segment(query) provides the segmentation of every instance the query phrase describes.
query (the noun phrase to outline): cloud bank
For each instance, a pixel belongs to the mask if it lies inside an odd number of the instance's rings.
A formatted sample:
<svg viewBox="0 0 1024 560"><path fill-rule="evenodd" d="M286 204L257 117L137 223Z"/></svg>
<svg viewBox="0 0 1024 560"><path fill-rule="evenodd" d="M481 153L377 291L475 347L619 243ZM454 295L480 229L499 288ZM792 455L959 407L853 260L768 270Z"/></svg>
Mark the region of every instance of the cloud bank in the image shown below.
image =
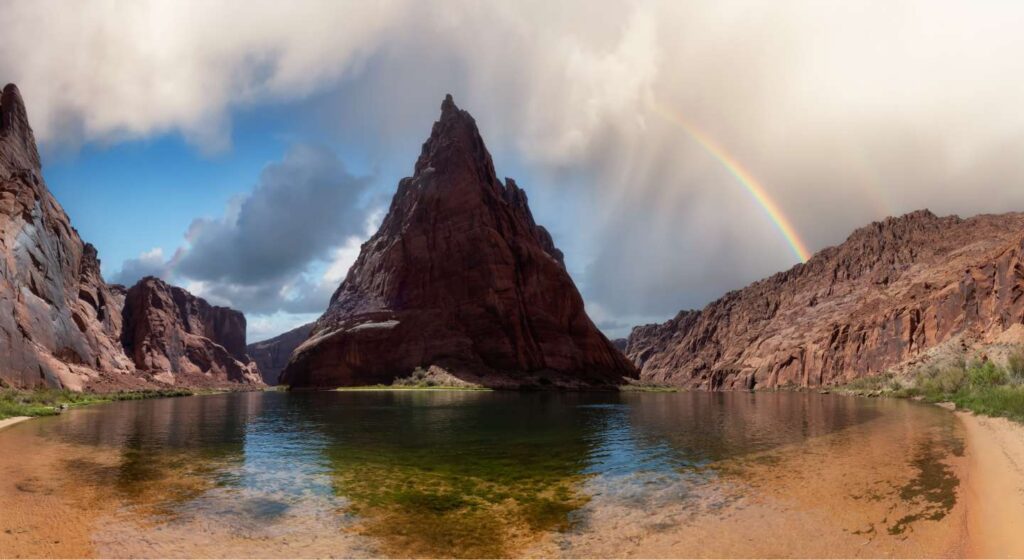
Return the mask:
<svg viewBox="0 0 1024 560"><path fill-rule="evenodd" d="M672 316L680 307L698 307L726 291L797 262L773 223L728 170L683 128L663 116L668 109L714 141L760 181L812 250L836 243L865 222L919 208L962 215L1024 209L1024 114L1018 107L1024 91L1024 4L1003 2L891 1L845 2L607 2L329 2L8 3L0 16L0 76L18 82L31 104L38 136L46 143L109 141L177 132L205 152L230 149L232 109L315 98L316 120L347 144L357 143L373 157L386 160L398 144L422 140L442 94L449 91L475 115L498 163L526 170L535 213L553 231L589 304L611 325ZM221 220L197 220L175 269L255 311L276 294L306 290L299 273L341 249L352 229L330 233L328 241L309 231L294 232L312 246L300 255L290 255L260 230L276 179L268 171L250 199ZM355 198L330 199L351 223L363 225L366 211ZM359 191L359 181L329 168L333 170L342 192ZM124 268L147 266L144 258Z"/></svg>
<svg viewBox="0 0 1024 560"><path fill-rule="evenodd" d="M298 145L291 148L281 161L268 164L250 193L233 201L220 217L195 219L185 236L185 243L168 259L161 249L155 249L125 262L113 279L129 285L146 275L153 275L182 284L213 302L232 306L256 314L310 314L322 312L344 273L358 253L358 244L374 230L380 213L367 213L364 198L372 178L351 175L333 150L318 146Z"/></svg>

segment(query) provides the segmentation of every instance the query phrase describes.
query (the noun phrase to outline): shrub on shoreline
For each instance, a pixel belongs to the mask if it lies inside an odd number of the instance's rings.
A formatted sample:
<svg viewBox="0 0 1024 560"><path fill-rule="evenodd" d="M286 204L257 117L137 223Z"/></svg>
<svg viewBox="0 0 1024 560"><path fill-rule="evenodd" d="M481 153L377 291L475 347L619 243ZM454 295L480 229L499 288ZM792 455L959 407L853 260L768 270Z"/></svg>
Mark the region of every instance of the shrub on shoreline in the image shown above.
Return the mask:
<svg viewBox="0 0 1024 560"><path fill-rule="evenodd" d="M970 362L960 361L944 367L932 367L920 372L905 386L891 373L855 380L844 387L844 392L870 396L886 395L904 398L917 398L931 403L950 402L961 408L985 415L1006 417L1024 423L1024 351L1018 351L1008 356L1005 367L988 360Z"/></svg>
<svg viewBox="0 0 1024 560"><path fill-rule="evenodd" d="M0 419L16 416L42 416L58 414L62 406L67 407L106 402L185 396L194 395L193 391L185 389L173 389L126 391L103 394L71 391L66 389L40 388L27 390L4 388L0 390Z"/></svg>

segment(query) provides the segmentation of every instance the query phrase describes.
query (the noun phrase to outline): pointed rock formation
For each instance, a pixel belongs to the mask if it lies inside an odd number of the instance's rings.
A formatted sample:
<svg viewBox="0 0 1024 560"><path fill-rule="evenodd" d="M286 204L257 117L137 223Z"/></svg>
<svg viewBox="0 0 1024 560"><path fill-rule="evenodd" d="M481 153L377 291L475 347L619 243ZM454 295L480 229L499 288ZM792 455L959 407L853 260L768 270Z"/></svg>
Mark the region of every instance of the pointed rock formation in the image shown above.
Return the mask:
<svg viewBox="0 0 1024 560"><path fill-rule="evenodd" d="M157 380L173 385L196 386L218 385L227 382L258 385L262 383L258 369L245 353L245 336L246 322L242 313L225 307L211 306L205 301L180 288L169 285L156 277L145 277L127 291L125 299L122 341L126 352L133 360L139 370L152 373Z"/></svg>
<svg viewBox="0 0 1024 560"><path fill-rule="evenodd" d="M308 323L270 339L247 345L247 352L256 363L261 373L263 382L271 387L277 385L281 373L287 364L293 351L308 338L315 323Z"/></svg>
<svg viewBox="0 0 1024 560"><path fill-rule="evenodd" d="M393 379L411 374L416 367L440 366L461 379L491 386L615 386L626 376L635 376L635 369L592 323L548 231L534 222L525 193L510 179L500 183L473 118L448 96L416 163L413 177L401 180L388 213L377 233L369 240L307 340L297 348L282 376L282 382L297 388L390 383Z"/></svg>
<svg viewBox="0 0 1024 560"><path fill-rule="evenodd" d="M132 363L123 353L119 343L121 311L118 301L101 278L95 249L81 240L64 212L43 182L39 156L23 102L16 86L8 84L0 97L0 378L9 384L22 387L42 385L81 389L97 378L99 371L121 374L132 372Z"/></svg>
<svg viewBox="0 0 1024 560"><path fill-rule="evenodd" d="M925 210L871 224L854 232L843 244L822 250L806 263L723 296L700 311L683 311L666 323L636 327L629 338L626 353L640 369L642 380L711 390L827 386L848 382L855 378L887 372L903 373L927 363L962 356L966 349L985 348L994 343L1024 344L1024 214L984 215L964 220L954 216L941 218Z"/></svg>

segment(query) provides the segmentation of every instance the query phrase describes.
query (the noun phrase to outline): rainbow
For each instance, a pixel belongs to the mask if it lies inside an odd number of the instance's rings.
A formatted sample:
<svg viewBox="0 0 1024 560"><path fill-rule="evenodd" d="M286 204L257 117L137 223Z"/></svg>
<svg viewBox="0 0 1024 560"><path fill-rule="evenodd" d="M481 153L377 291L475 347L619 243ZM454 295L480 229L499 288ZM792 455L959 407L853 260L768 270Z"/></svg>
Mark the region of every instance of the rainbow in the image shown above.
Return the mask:
<svg viewBox="0 0 1024 560"><path fill-rule="evenodd" d="M771 198L763 185L737 161L709 137L678 113L659 103L654 102L650 105L655 112L680 127L725 167L754 198L784 237L797 257L804 263L812 256L806 245L800 238L790 221Z"/></svg>

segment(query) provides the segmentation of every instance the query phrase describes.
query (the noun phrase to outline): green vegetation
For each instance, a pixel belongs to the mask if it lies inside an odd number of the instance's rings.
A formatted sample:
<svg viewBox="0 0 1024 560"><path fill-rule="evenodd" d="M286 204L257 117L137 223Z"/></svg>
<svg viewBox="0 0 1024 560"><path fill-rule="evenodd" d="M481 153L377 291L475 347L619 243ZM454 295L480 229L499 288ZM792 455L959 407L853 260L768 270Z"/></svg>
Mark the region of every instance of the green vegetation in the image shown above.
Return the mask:
<svg viewBox="0 0 1024 560"><path fill-rule="evenodd" d="M359 532L379 539L385 555L416 557L496 558L514 556L518 547L543 532L568 530L571 525L571 512L583 506L588 499L577 491L585 476L574 472L579 465L565 457L578 451L573 449L556 451L518 441L515 451L488 457L473 457L439 451L435 447L358 449L350 448L331 454L336 492L349 500L351 509L360 519Z"/></svg>
<svg viewBox="0 0 1024 560"><path fill-rule="evenodd" d="M377 391L491 391L491 389L484 387L473 386L469 387L463 386L447 386L443 385L415 386L387 385L380 384L376 385L345 387L340 387L334 390L342 392Z"/></svg>
<svg viewBox="0 0 1024 560"><path fill-rule="evenodd" d="M393 381L391 385L380 384L367 386L343 387L336 389L340 391L369 391L422 390L447 390L484 391L491 390L482 386L464 381L437 367L426 369L417 367L408 377L398 378Z"/></svg>
<svg viewBox="0 0 1024 560"><path fill-rule="evenodd" d="M192 391L183 389L128 391L102 394L78 392L63 389L41 388L30 390L22 390L3 387L0 391L0 419L16 416L41 416L58 414L62 406L68 407L115 401L170 397L187 396L196 394Z"/></svg>
<svg viewBox="0 0 1024 560"><path fill-rule="evenodd" d="M837 392L860 396L878 396L884 394L892 394L905 389L903 384L891 371L884 374L856 379L848 384L838 389Z"/></svg>
<svg viewBox="0 0 1024 560"><path fill-rule="evenodd" d="M647 384L636 382L638 383L629 383L619 386L619 390L623 392L647 392L662 393L679 392L683 390L679 387L663 385Z"/></svg>
<svg viewBox="0 0 1024 560"><path fill-rule="evenodd" d="M856 380L843 388L841 392L867 396L889 396L918 399L933 403L950 402L961 408L985 415L1006 417L1024 423L1024 352L1018 351L1009 356L1004 367L987 360L970 362L962 361L943 367L934 367L921 371L911 379L902 381L890 373Z"/></svg>

